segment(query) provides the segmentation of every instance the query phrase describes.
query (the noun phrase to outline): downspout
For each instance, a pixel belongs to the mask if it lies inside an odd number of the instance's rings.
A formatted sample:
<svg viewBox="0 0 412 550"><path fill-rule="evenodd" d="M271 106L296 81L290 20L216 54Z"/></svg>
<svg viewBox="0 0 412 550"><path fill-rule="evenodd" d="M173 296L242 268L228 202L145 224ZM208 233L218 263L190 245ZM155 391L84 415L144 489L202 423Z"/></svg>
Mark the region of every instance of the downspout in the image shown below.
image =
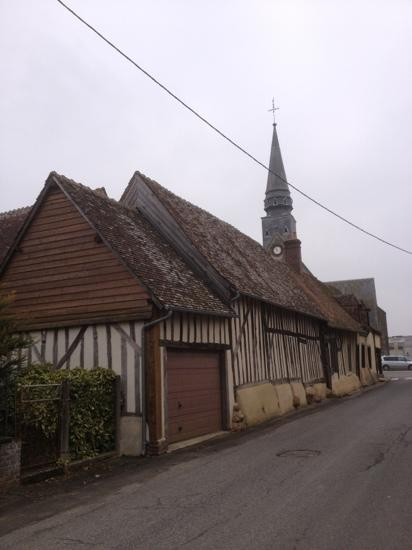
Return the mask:
<svg viewBox="0 0 412 550"><path fill-rule="evenodd" d="M237 301L240 297L240 293L241 292L237 291L234 297L229 300L231 306L233 305L235 301Z"/></svg>
<svg viewBox="0 0 412 550"><path fill-rule="evenodd" d="M141 439L142 449L142 454L145 455L146 453L146 420L147 416L146 411L146 336L146 330L170 318L174 311L167 308L164 309L168 312L162 317L161 317L143 325L142 332L142 400L142 435Z"/></svg>
<svg viewBox="0 0 412 550"><path fill-rule="evenodd" d="M232 322L232 318L229 318L229 333L231 362L232 378L232 387L233 399L236 403L235 387L236 383L235 374L234 358L233 353L233 343ZM236 312L234 308L235 303L241 296L239 291L236 291L235 296L230 299L230 306L233 310L235 318L237 316ZM229 410L229 407L226 408L228 409L227 420L229 430L231 426L230 426L232 418L232 411ZM229 405L230 400L229 399L229 394L230 390L227 387L226 394L227 404Z"/></svg>

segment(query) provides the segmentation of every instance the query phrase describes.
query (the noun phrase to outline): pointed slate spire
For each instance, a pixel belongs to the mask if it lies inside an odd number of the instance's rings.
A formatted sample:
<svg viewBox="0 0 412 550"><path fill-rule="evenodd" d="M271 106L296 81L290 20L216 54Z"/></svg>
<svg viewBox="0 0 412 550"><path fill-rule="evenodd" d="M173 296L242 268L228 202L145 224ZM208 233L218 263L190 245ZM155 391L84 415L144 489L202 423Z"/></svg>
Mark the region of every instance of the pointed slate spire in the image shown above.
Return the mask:
<svg viewBox="0 0 412 550"><path fill-rule="evenodd" d="M275 238L285 240L296 238L296 223L292 213L293 207L293 203L288 185L277 134L276 123L273 123L273 133L268 177L264 205L266 213L266 217L262 218L263 240L264 247L269 247Z"/></svg>
<svg viewBox="0 0 412 550"><path fill-rule="evenodd" d="M285 172L281 153L276 128L276 122L273 125L273 133L269 167L270 171L268 174L266 193L266 197L279 190L286 191L290 195L288 186L286 182L286 174Z"/></svg>

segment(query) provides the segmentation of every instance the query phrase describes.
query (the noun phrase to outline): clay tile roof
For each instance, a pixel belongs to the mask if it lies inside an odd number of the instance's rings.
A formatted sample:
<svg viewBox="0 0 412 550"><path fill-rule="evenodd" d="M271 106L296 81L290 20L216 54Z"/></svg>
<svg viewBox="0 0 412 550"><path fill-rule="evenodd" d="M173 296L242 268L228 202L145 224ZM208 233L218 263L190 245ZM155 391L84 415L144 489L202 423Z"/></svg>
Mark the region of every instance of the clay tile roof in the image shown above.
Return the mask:
<svg viewBox="0 0 412 550"><path fill-rule="evenodd" d="M230 308L221 301L191 270L177 254L159 235L151 225L142 218L136 211L125 206L63 176L54 173L50 174L91 223L102 238L123 261L131 271L149 290L160 303L171 308L192 311L210 312L215 314L232 315Z"/></svg>
<svg viewBox="0 0 412 550"><path fill-rule="evenodd" d="M0 264L4 259L18 232L27 216L30 211L31 207L25 207L1 213L0 214Z"/></svg>
<svg viewBox="0 0 412 550"><path fill-rule="evenodd" d="M108 197L105 187L98 187L100 188L93 189L93 192L103 197L109 198Z"/></svg>
<svg viewBox="0 0 412 550"><path fill-rule="evenodd" d="M304 286L306 291L316 303L323 315L328 321L329 325L334 328L356 332L362 331L362 327L351 317L339 303L335 297L332 290L324 283L320 281L308 270L306 266L303 266L302 273L295 275L300 278Z"/></svg>
<svg viewBox="0 0 412 550"><path fill-rule="evenodd" d="M227 223L219 219L208 212L175 195L156 182L139 173L137 173L174 217L187 236L202 254L221 275L242 294L250 296L272 304L323 319L322 312L310 295L306 292L298 278L294 276L293 271L288 265L275 259L257 242ZM133 178L129 185L133 185Z"/></svg>

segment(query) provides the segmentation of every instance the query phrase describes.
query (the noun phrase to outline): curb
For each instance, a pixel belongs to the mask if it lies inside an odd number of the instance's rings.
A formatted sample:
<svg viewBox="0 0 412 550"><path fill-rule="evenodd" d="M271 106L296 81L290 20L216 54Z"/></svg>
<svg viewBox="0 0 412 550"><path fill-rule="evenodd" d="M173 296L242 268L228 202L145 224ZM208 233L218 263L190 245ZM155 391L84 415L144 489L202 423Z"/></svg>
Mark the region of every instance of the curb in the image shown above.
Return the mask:
<svg viewBox="0 0 412 550"><path fill-rule="evenodd" d="M85 467L93 466L94 464L115 458L119 456L116 451L111 451L96 456L70 462L63 465L54 465L38 470L24 474L20 479L21 485L26 485L43 481L58 476L67 476Z"/></svg>
<svg viewBox="0 0 412 550"><path fill-rule="evenodd" d="M236 441L248 436L258 435L259 432L279 427L302 417L311 415L325 408L333 407L338 405L346 400L357 398L369 392L386 386L388 380L382 381L378 380L375 384L363 387L350 394L343 396L330 396L317 403L315 402L305 406L296 409L280 416L276 416L256 425L251 426L239 431L227 431L205 441L200 443L196 443L172 451L166 454L170 455L181 454L199 449L204 449L217 443L232 441L235 445Z"/></svg>

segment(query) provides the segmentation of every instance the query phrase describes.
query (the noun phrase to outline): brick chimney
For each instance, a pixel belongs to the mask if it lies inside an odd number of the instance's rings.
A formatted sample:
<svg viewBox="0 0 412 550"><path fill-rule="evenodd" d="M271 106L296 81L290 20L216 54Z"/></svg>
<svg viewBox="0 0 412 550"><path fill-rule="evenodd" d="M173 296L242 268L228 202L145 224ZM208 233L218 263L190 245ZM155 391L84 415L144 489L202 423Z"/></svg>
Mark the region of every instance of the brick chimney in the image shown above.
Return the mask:
<svg viewBox="0 0 412 550"><path fill-rule="evenodd" d="M301 241L298 239L289 239L284 242L285 260L288 265L293 268L296 272L300 273L302 261L301 256Z"/></svg>

